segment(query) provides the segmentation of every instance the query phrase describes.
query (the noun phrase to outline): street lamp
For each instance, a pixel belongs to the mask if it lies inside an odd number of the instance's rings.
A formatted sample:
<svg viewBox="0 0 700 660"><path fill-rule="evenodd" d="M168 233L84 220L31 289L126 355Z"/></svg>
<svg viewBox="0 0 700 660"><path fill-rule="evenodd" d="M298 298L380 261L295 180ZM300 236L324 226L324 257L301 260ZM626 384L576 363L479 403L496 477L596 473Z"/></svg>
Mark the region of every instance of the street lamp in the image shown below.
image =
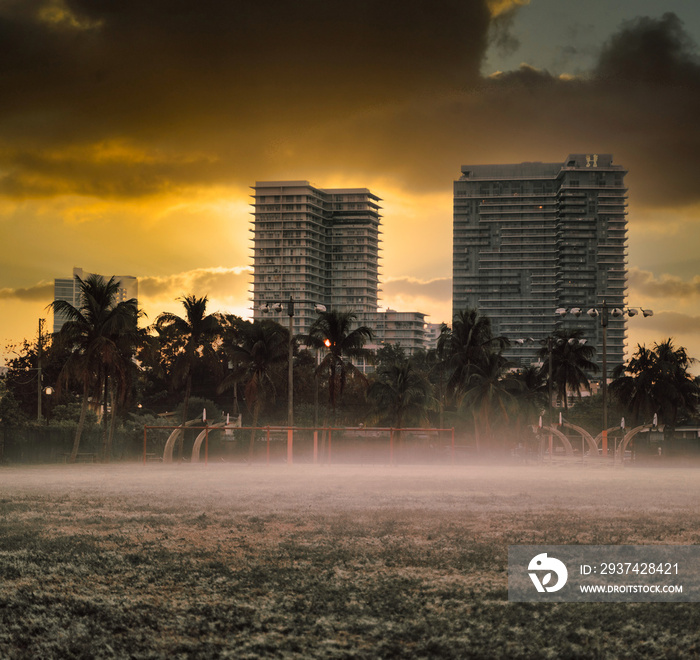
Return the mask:
<svg viewBox="0 0 700 660"><path fill-rule="evenodd" d="M600 316L602 331L602 386L603 408L602 451L603 456L607 456L608 405L607 393L607 331L609 316L616 318L624 317L625 313L629 318L635 316L641 311L644 318L650 317L654 314L653 310L636 307L610 308L604 300L600 308L594 307L587 310L586 314L593 319ZM579 317L583 311L579 307L568 309L561 307L555 310L555 315L560 318L570 313L575 317Z"/></svg>
<svg viewBox="0 0 700 660"><path fill-rule="evenodd" d="M47 400L46 421L47 425L49 424L50 412L50 407L48 404L48 402L55 391L53 387L49 386L43 388L43 394L50 398Z"/></svg>

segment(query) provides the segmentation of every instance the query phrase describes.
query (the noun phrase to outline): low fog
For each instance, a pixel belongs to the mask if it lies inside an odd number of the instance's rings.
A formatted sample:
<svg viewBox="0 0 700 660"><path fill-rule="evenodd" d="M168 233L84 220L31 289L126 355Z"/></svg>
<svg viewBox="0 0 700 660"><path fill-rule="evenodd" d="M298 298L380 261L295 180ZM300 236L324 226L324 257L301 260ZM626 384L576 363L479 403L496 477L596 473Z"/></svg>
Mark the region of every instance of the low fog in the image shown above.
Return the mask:
<svg viewBox="0 0 700 660"><path fill-rule="evenodd" d="M614 509L639 513L697 508L700 503L700 483L694 470L678 468L631 467L615 468L603 463L582 467L580 461L567 463L521 466L485 465L431 466L263 465L199 464L62 465L46 467L14 467L1 469L0 497L52 496L58 498L85 498L88 505L92 496L107 502L112 498L139 511L152 507L170 506L195 511L225 511L247 515L254 513L283 513L291 517L319 511L368 512L393 509L405 512L424 510L452 512L459 510L498 515L553 510L595 514L597 509L606 514Z"/></svg>

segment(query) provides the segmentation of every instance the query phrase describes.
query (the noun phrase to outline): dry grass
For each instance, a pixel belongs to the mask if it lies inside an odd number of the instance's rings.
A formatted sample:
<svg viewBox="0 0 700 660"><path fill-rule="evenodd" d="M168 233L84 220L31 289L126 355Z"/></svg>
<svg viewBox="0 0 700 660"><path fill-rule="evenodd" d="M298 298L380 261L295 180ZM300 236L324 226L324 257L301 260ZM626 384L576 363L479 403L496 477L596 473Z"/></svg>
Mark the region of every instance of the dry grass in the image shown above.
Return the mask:
<svg viewBox="0 0 700 660"><path fill-rule="evenodd" d="M0 469L0 658L92 658L425 657L660 657L698 655L698 604L508 604L506 564L508 544L700 544L700 481L695 470L621 470L526 467L393 468L189 466L87 466Z"/></svg>

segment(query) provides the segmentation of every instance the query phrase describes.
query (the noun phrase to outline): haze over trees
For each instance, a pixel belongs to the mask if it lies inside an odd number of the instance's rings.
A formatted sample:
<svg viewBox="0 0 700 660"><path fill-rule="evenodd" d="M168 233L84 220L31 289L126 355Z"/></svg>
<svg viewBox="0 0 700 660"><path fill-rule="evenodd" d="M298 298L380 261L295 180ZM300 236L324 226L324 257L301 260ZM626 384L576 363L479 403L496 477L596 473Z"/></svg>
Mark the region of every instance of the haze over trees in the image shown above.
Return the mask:
<svg viewBox="0 0 700 660"><path fill-rule="evenodd" d="M586 396L595 377L595 348L583 342L582 332L554 333L536 365L518 369L503 356L509 340L493 335L489 318L470 308L457 314L451 327L443 326L436 349L407 355L400 346L385 345L375 351L369 350L373 329L358 325L353 314L332 310L320 313L308 336L292 337L295 416L296 425L370 426L455 428L475 450L504 452L536 443L536 427L541 416L548 420L549 355L555 404L570 419L596 433L602 417L601 395ZM183 314L161 313L150 327L138 331L136 301L116 302L114 281L92 276L80 284L84 294L79 307L57 302L52 306L70 318L58 335L41 337L42 381L58 390L45 397L42 425L75 425L70 461L77 458L84 429L102 420L102 458L109 461L115 429L131 428L137 434L146 422L177 424L201 415L200 407L208 405L241 420L243 426L287 425L289 330L272 320L252 322L207 310L207 297L182 296ZM635 424L651 422L655 414L668 433L697 414L699 383L689 372L694 360L669 338L648 349L640 345L628 363L612 372L609 407ZM1 384L0 425L4 428L28 428L37 410L38 342L28 340L18 347ZM198 410L189 410L195 396ZM255 435L249 436L251 453Z"/></svg>

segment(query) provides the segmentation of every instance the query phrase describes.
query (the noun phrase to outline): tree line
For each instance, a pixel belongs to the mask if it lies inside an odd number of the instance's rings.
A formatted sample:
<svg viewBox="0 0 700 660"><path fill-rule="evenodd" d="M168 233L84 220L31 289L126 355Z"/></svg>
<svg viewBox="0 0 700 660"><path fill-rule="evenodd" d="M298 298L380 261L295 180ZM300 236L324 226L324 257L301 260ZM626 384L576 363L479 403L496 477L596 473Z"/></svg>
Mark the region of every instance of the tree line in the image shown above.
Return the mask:
<svg viewBox="0 0 700 660"><path fill-rule="evenodd" d="M126 420L169 414L182 424L202 413L191 409L192 398L211 401L232 416L243 415L243 426L286 424L287 380L290 341L293 355L294 421L296 426L378 425L402 428L413 426L455 427L472 437L476 450L504 451L534 440L534 430L541 418L550 419L555 405L563 409L595 434L600 430L600 397L586 397L586 404L569 408L568 400L590 390L590 380L597 370L594 347L581 341L582 331L556 331L539 350L539 364L517 369L504 355L509 339L493 335L490 319L471 308L456 314L451 327L443 326L436 348L408 356L399 345L388 345L373 352L365 348L374 335L371 327L357 326L353 313L330 310L319 314L308 335L289 337L289 330L273 320L248 321L234 315L209 312L207 296L188 295L181 298L182 314L162 313L148 327L138 328L142 315L135 300L117 302L118 282L93 275L78 281L81 294L79 306L56 300L49 308L67 319L59 333L17 346L2 384L0 424L7 426L27 424L37 410L37 369L40 355L44 383L52 384L55 390L44 423L68 418L76 425L71 460L75 461L86 421L91 411L101 411L103 460L109 460L115 428ZM654 415L670 428L693 417L697 408L700 384L689 372L694 359L668 339L649 348L640 345L628 363L615 368L608 390L613 414L626 414L631 424L650 422ZM375 371L366 375L352 363L357 357L374 363Z"/></svg>

